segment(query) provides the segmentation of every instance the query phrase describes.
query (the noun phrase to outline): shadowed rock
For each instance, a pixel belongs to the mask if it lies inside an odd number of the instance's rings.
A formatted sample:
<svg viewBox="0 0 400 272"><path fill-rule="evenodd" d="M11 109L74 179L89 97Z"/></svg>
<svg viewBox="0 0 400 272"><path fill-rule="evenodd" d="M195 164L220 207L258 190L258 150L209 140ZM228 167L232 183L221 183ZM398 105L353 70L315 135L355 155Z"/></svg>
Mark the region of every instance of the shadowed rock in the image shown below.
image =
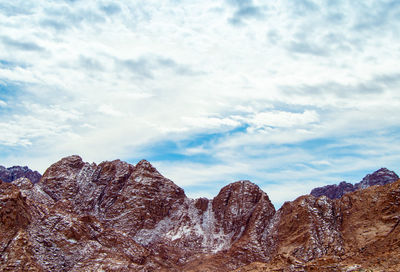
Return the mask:
<svg viewBox="0 0 400 272"><path fill-rule="evenodd" d="M374 173L366 176L357 188L371 187L350 192L351 184L344 183L331 187L331 197L307 195L286 203L276 212L267 194L250 181L238 181L223 187L214 199L201 198L194 200L186 197L184 191L170 180L164 177L147 161L143 160L134 165L118 160L104 162L97 164L85 162L77 155L61 159L46 170L40 182L35 184L26 178L20 178L10 183L0 182L0 271L231 271L238 268L243 269L237 271L274 271L346 271L346 265L355 264L387 271L399 271L400 265L399 233L400 229L400 182L391 181L397 176L386 169L381 169Z"/></svg>
<svg viewBox="0 0 400 272"><path fill-rule="evenodd" d="M0 166L0 179L4 182L11 182L17 179L24 177L29 179L32 183L36 183L40 181L41 175L39 172L30 170L27 166L15 166L7 168L3 166Z"/></svg>
<svg viewBox="0 0 400 272"><path fill-rule="evenodd" d="M339 185L333 184L335 185L329 185L322 187L314 188L310 194L316 197L322 196L326 196L331 199L335 199L340 198L346 193L351 192L358 190L367 188L371 186L380 185L385 185L389 183L393 183L399 179L398 175L394 172L389 170L386 168L381 168L373 173L365 176L362 181L354 185L350 183L343 181Z"/></svg>

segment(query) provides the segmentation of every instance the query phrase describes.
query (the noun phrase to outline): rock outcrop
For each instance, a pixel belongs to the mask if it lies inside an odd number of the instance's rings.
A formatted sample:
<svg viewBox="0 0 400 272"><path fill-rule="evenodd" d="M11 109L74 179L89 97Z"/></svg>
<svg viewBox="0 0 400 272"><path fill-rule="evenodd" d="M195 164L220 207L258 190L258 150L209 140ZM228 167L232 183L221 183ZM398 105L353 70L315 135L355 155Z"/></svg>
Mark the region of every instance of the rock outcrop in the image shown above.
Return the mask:
<svg viewBox="0 0 400 272"><path fill-rule="evenodd" d="M346 193L355 191L355 188L353 184L343 181L337 185L336 184L332 185L328 185L323 187L318 187L313 189L310 194L316 197L325 196L331 199L336 199L340 198Z"/></svg>
<svg viewBox="0 0 400 272"><path fill-rule="evenodd" d="M293 216L281 214L279 222L277 232L281 239L271 239L278 242L277 251L268 263L255 262L236 270L237 272L254 271L321 271L325 272L332 271L375 271L396 272L400 270L400 180L383 186L375 186L349 193L339 199L331 200L324 196L317 198L313 196L303 196L292 202L286 203L276 214L282 213L286 210L290 211ZM290 232L285 233L285 229L291 228ZM309 211L304 214L304 207ZM311 221L319 216L319 220Z"/></svg>
<svg viewBox="0 0 400 272"><path fill-rule="evenodd" d="M337 199L342 197L345 193L352 192L358 190L367 188L371 186L379 185L383 185L397 181L399 178L395 172L391 171L386 168L381 168L373 173L366 176L358 183L354 184L348 183L344 181L338 185L334 184L335 185L329 185L322 187L318 187L313 189L310 194L316 197L325 196L331 199Z"/></svg>
<svg viewBox="0 0 400 272"><path fill-rule="evenodd" d="M33 183L37 183L40 179L41 178L41 174L37 171L33 171L26 166L15 166L7 168L3 166L0 165L0 179L4 182L11 182L17 179L24 177L30 179Z"/></svg>
<svg viewBox="0 0 400 272"><path fill-rule="evenodd" d="M324 271L311 268L336 266L339 272L353 265L390 270L400 268L400 226L400 181L381 186L376 186L346 194L339 199L331 199L327 197L302 196L294 201L286 203L276 212L266 193L250 181L239 181L225 186L214 199L189 199L183 190L162 175L148 162L144 160L135 165L117 160L96 165L84 162L79 156L70 156L59 161L48 168L39 182L35 184L26 178L20 178L10 183L0 182L0 271L231 271L235 269L242 271L263 271L265 267L279 271ZM370 177L365 183L372 184Z"/></svg>
<svg viewBox="0 0 400 272"><path fill-rule="evenodd" d="M382 168L378 170L371 174L366 175L360 182L355 184L354 186L356 190L368 188L368 187L378 185L385 185L389 183L393 183L399 179L399 177L395 172L391 171L386 168Z"/></svg>

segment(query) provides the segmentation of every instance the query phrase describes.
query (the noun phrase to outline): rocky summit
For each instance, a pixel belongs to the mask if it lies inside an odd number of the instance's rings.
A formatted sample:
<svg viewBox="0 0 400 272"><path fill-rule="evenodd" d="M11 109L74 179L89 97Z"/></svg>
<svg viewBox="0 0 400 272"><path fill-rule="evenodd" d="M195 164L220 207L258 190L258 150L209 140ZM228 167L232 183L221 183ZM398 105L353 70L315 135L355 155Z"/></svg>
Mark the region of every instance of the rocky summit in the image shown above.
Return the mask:
<svg viewBox="0 0 400 272"><path fill-rule="evenodd" d="M118 160L98 164L84 162L79 156L70 156L62 159L48 168L39 182L35 184L27 178L20 178L9 183L0 181L0 271L371 271L400 271L400 181L378 186L370 178L359 189L334 199L323 196L306 195L285 204L276 212L266 193L249 181L240 181L227 185L212 199L189 199L183 190L162 175L145 159L134 165Z"/></svg>
<svg viewBox="0 0 400 272"><path fill-rule="evenodd" d="M372 173L367 175L358 183L354 184L348 183L344 181L338 185L334 184L335 185L329 185L322 187L314 188L310 194L316 197L325 196L331 199L341 198L345 193L352 192L356 191L356 190L368 188L368 187L378 185L383 185L397 181L399 177L395 172L391 171L386 168L382 168Z"/></svg>
<svg viewBox="0 0 400 272"><path fill-rule="evenodd" d="M19 178L23 177L27 178L32 181L30 182L36 183L40 180L41 176L39 172L31 170L26 166L15 166L7 168L3 166L0 165L0 179L4 182L11 182Z"/></svg>

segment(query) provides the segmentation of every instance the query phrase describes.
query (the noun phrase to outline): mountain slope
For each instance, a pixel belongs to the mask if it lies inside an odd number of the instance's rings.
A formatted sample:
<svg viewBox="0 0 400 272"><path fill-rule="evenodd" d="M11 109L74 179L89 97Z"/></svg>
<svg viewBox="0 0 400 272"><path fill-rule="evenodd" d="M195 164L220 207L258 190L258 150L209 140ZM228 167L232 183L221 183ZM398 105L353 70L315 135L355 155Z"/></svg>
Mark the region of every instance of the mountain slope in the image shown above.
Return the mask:
<svg viewBox="0 0 400 272"><path fill-rule="evenodd" d="M291 212L297 219L301 213L302 205L306 199L318 202L325 201L331 203L335 220L326 226L330 227L335 226L338 236L333 243L325 245L323 254L312 256L302 253L298 255L298 248L305 249L310 237L312 241L324 236L303 234L297 237L303 237L300 242L293 241L293 235L307 226L312 229L312 225L303 223L299 224L281 224L287 227L292 226L290 238L284 238L277 253L269 263L254 263L236 270L241 272L248 271L378 271L396 272L400 270L400 180L383 186L376 186L346 194L340 199L330 200L324 196L317 198L310 196L302 196L289 204L296 207ZM312 214L324 210L314 206ZM279 230L279 234L285 233Z"/></svg>
<svg viewBox="0 0 400 272"><path fill-rule="evenodd" d="M268 265L288 270L292 266L305 267L317 262L354 264L366 258L363 264L385 267L396 266L399 255L399 221L400 181L383 186L376 186L350 193L339 199L332 200L326 197L303 196L292 202L287 202L276 212L266 193L250 181L239 181L225 186L214 199L199 198L195 200L187 198L183 190L162 175L147 161L140 161L136 166L117 160L96 165L84 162L79 156L70 156L62 159L48 168L39 183L35 184L23 177L10 183L0 182L0 253L0 271L24 271L27 267L34 271L230 271L254 262L253 267Z"/></svg>

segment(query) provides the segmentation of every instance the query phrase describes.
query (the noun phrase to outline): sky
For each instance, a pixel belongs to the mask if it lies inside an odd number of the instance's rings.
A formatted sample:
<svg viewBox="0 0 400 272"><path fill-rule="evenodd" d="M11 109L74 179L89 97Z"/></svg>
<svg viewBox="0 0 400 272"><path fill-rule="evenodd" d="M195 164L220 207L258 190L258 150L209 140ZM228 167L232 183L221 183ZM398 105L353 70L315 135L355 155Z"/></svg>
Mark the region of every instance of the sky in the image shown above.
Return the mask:
<svg viewBox="0 0 400 272"><path fill-rule="evenodd" d="M0 165L26 165L42 173L53 163L68 155L79 154L84 161L93 162L120 159L135 164L142 159L147 159L164 175L183 188L189 197L214 197L221 187L238 180L248 179L260 186L276 206L309 192L314 187L346 181L354 183L383 166L399 172L400 154L400 1L283 0L271 1L219 0L112 1L74 0L0 0Z"/></svg>

